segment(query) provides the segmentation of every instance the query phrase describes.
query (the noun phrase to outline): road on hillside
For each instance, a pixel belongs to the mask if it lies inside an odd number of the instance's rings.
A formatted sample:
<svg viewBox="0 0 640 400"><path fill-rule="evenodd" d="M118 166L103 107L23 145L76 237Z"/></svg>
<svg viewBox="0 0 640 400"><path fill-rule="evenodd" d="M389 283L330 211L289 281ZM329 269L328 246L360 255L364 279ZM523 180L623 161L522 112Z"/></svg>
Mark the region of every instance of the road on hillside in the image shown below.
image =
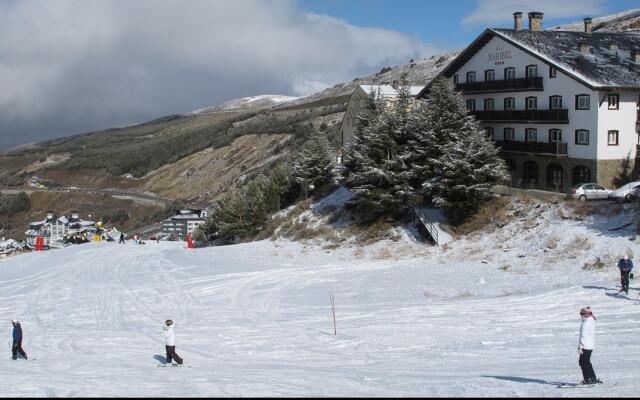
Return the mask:
<svg viewBox="0 0 640 400"><path fill-rule="evenodd" d="M0 194L15 194L23 191L27 193L40 192L72 192L94 194L100 194L123 199L130 199L136 201L161 205L167 205L173 203L175 200L155 195L124 190L120 189L92 189L72 187L42 188L29 187L27 188L0 188Z"/></svg>

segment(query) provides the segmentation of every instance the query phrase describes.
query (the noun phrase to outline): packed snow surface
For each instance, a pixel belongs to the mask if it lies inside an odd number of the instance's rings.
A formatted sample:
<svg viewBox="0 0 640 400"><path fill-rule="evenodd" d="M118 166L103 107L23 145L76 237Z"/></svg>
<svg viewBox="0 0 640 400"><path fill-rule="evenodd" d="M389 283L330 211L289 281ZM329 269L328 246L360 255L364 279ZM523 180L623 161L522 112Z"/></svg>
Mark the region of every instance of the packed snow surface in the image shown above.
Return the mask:
<svg viewBox="0 0 640 400"><path fill-rule="evenodd" d="M4 357L0 357L0 378L3 396L405 396L636 396L640 387L640 348L638 344L640 308L634 301L640 289L636 278L627 297L613 297L620 275L613 264L622 252L640 253L628 230L608 230L626 224L628 215L588 218L582 221L558 218L556 211L528 206L520 217L502 227L434 248L405 238L397 242L379 242L372 246L331 249L320 244L268 241L192 250L177 242L120 245L112 242L90 243L52 251L20 255L0 261L0 317L5 346ZM558 382L579 383L577 337L580 324L578 309L590 304L597 319L596 349L592 358L595 371L604 384L591 388L556 388ZM176 349L188 368L155 368L164 359L163 321L170 318L175 322ZM10 360L12 318L22 320L24 347L31 360ZM337 333L334 337L328 290L335 293ZM598 255L608 264L604 270L582 269Z"/></svg>

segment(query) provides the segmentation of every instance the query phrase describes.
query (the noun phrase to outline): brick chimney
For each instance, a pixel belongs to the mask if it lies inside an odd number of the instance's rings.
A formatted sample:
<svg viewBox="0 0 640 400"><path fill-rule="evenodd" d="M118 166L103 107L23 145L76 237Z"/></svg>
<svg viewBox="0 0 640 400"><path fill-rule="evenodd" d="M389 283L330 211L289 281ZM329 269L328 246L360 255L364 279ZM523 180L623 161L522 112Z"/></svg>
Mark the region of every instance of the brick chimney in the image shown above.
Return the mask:
<svg viewBox="0 0 640 400"><path fill-rule="evenodd" d="M579 45L579 52L585 55L590 55L591 53L591 46L586 42L581 42Z"/></svg>
<svg viewBox="0 0 640 400"><path fill-rule="evenodd" d="M74 219L78 219L79 217L79 213L77 211L73 211L72 214L72 218Z"/></svg>
<svg viewBox="0 0 640 400"><path fill-rule="evenodd" d="M515 12L513 13L514 21L514 30L518 31L522 30L522 12Z"/></svg>
<svg viewBox="0 0 640 400"><path fill-rule="evenodd" d="M584 32L587 33L592 33L593 26L592 22L592 18L588 17L587 17L583 19L584 23Z"/></svg>
<svg viewBox="0 0 640 400"><path fill-rule="evenodd" d="M640 49L633 49L635 50L631 50L630 55L631 53L631 61L635 62L636 64L640 64Z"/></svg>
<svg viewBox="0 0 640 400"><path fill-rule="evenodd" d="M542 29L543 12L530 12L528 13L529 23L529 30L532 31L541 31Z"/></svg>
<svg viewBox="0 0 640 400"><path fill-rule="evenodd" d="M47 214L47 220L49 220L53 219L54 215L55 214L51 211L48 211Z"/></svg>

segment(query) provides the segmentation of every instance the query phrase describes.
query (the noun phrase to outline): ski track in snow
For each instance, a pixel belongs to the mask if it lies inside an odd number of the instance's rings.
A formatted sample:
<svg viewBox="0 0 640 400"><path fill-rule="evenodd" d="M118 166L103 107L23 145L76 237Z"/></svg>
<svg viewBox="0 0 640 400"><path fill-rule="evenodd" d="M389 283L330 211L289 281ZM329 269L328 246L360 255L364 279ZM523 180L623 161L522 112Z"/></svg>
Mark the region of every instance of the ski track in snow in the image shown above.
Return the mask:
<svg viewBox="0 0 640 400"><path fill-rule="evenodd" d="M583 271L578 260L539 267L540 257L518 258L499 249L489 258L486 242L457 241L451 250L435 252L435 256L385 260L353 257L353 248L326 251L318 247L305 248L299 243L269 241L188 251L182 243L152 243L142 246L94 243L46 252L21 255L0 262L0 321L4 322L5 357L0 357L0 378L5 396L393 396L634 396L640 387L638 325L640 307L630 300L605 295L616 289L619 275L613 266L604 272ZM591 304L597 319L597 346L592 359L597 375L606 383L592 388L557 388L557 384L580 382L576 339L580 323L578 309ZM156 355L164 357L163 320L171 318L175 323L177 351L191 368L157 368ZM23 347L35 361L10 360L11 318L21 319L25 337ZM599 237L592 240L619 249L638 246L624 237ZM328 289L335 291L338 335L334 337ZM632 280L629 299L635 299L640 287ZM510 260L513 272L500 271L499 267Z"/></svg>

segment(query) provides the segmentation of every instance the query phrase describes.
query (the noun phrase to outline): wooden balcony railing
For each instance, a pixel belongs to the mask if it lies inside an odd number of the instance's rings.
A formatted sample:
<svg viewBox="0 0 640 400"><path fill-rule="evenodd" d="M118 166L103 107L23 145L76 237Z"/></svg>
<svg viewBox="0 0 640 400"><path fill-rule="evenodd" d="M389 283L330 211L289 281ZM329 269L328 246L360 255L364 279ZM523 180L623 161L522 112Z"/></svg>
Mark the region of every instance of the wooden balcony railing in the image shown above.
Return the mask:
<svg viewBox="0 0 640 400"><path fill-rule="evenodd" d="M534 90L539 91L543 90L543 77L533 77L531 78L508 79L500 80L486 81L462 83L456 84L456 89L465 93L480 92L492 92L515 91L529 91Z"/></svg>
<svg viewBox="0 0 640 400"><path fill-rule="evenodd" d="M511 141L496 141L496 147L499 147L503 151L522 152L540 154L550 154L560 156L564 156L568 155L568 148L567 143L557 142L548 143L542 142L533 142Z"/></svg>
<svg viewBox="0 0 640 400"><path fill-rule="evenodd" d="M473 111L472 113L477 119L482 121L503 122L528 123L529 122L554 123L567 123L569 122L567 109L555 109L551 110L503 110L481 111Z"/></svg>

